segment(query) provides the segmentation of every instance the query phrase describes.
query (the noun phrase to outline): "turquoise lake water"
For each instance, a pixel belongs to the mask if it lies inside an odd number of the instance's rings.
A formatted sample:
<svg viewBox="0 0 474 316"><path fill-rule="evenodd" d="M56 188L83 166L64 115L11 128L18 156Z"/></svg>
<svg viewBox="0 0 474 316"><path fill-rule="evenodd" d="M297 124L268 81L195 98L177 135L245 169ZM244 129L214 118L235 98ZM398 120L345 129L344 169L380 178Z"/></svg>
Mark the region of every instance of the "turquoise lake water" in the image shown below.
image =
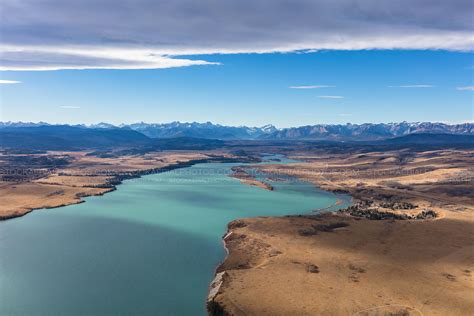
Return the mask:
<svg viewBox="0 0 474 316"><path fill-rule="evenodd" d="M205 300L216 266L226 257L221 240L228 222L238 218L256 216L300 214L333 205L338 198L333 194L316 189L313 185L302 182L270 182L276 189L271 191L243 184L228 175L233 164L209 163L125 181L115 191L99 197L87 197L85 203L53 209L35 211L23 217L0 222L0 315L205 315Z"/></svg>

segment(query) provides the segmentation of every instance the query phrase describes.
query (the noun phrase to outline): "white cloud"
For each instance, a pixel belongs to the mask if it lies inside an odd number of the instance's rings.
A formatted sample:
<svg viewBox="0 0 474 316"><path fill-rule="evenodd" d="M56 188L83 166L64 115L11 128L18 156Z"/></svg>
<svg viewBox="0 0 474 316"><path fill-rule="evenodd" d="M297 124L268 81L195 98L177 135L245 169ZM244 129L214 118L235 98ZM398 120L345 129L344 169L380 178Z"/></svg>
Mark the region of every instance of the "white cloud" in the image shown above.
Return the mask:
<svg viewBox="0 0 474 316"><path fill-rule="evenodd" d="M293 89L312 89L329 88L333 88L336 86L332 85L305 85L303 86L291 86L288 88Z"/></svg>
<svg viewBox="0 0 474 316"><path fill-rule="evenodd" d="M434 85L422 84L415 84L413 85L405 85L391 86L387 86L390 88L432 88L436 87Z"/></svg>
<svg viewBox="0 0 474 316"><path fill-rule="evenodd" d="M81 107L77 106L73 106L63 105L64 106L60 106L60 108L67 109L78 109Z"/></svg>
<svg viewBox="0 0 474 316"><path fill-rule="evenodd" d="M3 45L0 49L0 70L113 69L137 69L164 68L215 64L204 60L193 60L192 55L243 53L302 52L325 50L404 49L422 49L468 51L474 50L474 38L471 0L431 0L428 6L426 0L377 1L373 0L317 0L242 0L238 1L192 0L159 1L153 0L93 0L75 1L53 0L44 1L30 0L2 0L2 19L0 23Z"/></svg>
<svg viewBox="0 0 474 316"><path fill-rule="evenodd" d="M322 96L318 96L318 98L327 99L341 99L345 98L343 96L331 95L320 95Z"/></svg>
<svg viewBox="0 0 474 316"><path fill-rule="evenodd" d="M176 58L154 54L150 49L142 49L92 48L60 48L42 47L36 48L32 47L22 48L18 48L6 46L0 46L1 55L0 60L5 59L9 61L0 63L0 71L5 71L9 70L16 71L46 71L66 69L150 69L181 67L197 65L218 65L219 63L181 58Z"/></svg>
<svg viewBox="0 0 474 316"><path fill-rule="evenodd" d="M455 88L458 90L465 91L474 91L474 86L466 86L464 87L459 87Z"/></svg>
<svg viewBox="0 0 474 316"><path fill-rule="evenodd" d="M8 80L0 80L0 84L16 84L21 83L20 81Z"/></svg>

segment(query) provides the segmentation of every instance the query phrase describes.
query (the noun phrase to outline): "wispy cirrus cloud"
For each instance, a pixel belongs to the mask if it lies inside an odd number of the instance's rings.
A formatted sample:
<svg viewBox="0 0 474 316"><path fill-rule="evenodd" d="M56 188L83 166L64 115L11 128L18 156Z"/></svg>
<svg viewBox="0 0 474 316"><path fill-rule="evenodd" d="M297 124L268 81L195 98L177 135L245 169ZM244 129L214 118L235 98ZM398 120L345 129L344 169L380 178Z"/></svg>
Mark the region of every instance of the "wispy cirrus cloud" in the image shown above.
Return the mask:
<svg viewBox="0 0 474 316"><path fill-rule="evenodd" d="M403 85L387 86L390 88L432 88L436 87L434 85L424 84L415 84L411 85Z"/></svg>
<svg viewBox="0 0 474 316"><path fill-rule="evenodd" d="M288 88L293 89L314 89L329 88L333 88L337 86L331 85L302 85L300 86L291 86Z"/></svg>
<svg viewBox="0 0 474 316"><path fill-rule="evenodd" d="M65 109L78 109L81 107L77 106L63 105L61 106L60 107L60 108Z"/></svg>
<svg viewBox="0 0 474 316"><path fill-rule="evenodd" d="M16 84L21 83L21 81L7 80L0 80L0 84Z"/></svg>
<svg viewBox="0 0 474 316"><path fill-rule="evenodd" d="M331 50L396 49L423 49L469 51L474 49L474 26L472 20L472 0L431 0L428 6L426 0L400 0L396 1L352 0L292 0L243 0L239 1L191 0L160 1L156 0L91 0L75 1L53 0L44 1L30 0L2 0L2 18L0 22L2 41L0 48L0 70L114 69L140 69L182 67L196 65L216 65L211 61L194 59L192 55L243 53L262 53Z"/></svg>
<svg viewBox="0 0 474 316"><path fill-rule="evenodd" d="M462 87L458 87L455 89L462 91L474 91L474 86L466 86Z"/></svg>
<svg viewBox="0 0 474 316"><path fill-rule="evenodd" d="M321 95L319 96L318 97L318 98L327 99L344 99L344 96L332 95Z"/></svg>

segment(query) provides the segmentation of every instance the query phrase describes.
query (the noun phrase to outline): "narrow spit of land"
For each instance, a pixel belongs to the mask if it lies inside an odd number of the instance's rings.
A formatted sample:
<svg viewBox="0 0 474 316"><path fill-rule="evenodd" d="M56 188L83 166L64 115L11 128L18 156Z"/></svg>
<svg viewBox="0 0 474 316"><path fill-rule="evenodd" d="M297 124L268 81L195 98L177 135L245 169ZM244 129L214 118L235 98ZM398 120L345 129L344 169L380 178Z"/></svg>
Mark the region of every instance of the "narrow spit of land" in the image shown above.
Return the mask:
<svg viewBox="0 0 474 316"><path fill-rule="evenodd" d="M232 167L233 174L231 176L238 179L244 184L256 186L264 189L272 191L274 189L272 185L266 182L259 180L258 180L247 171L247 169L240 166L234 166L236 167Z"/></svg>

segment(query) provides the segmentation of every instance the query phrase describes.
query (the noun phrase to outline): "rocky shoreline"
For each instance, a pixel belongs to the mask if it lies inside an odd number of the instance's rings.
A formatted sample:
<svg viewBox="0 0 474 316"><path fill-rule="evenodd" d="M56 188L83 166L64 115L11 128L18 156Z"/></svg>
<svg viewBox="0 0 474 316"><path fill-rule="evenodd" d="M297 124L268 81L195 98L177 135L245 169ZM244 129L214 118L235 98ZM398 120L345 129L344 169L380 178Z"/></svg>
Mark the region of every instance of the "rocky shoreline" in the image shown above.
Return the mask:
<svg viewBox="0 0 474 316"><path fill-rule="evenodd" d="M226 262L231 252L228 246L228 241L235 236L233 236L234 232L233 231L234 228L245 227L246 225L243 221L239 220L233 220L227 225L227 229L225 234L223 235L222 240L223 246L226 252L226 256L222 262L216 267L214 279L212 281L209 286L209 291L206 302L206 307L207 311L210 316L227 316L231 315L226 309L220 302L215 299L220 292L221 288L225 281L228 276L226 269ZM239 238L245 238L245 236L237 236L237 240Z"/></svg>

